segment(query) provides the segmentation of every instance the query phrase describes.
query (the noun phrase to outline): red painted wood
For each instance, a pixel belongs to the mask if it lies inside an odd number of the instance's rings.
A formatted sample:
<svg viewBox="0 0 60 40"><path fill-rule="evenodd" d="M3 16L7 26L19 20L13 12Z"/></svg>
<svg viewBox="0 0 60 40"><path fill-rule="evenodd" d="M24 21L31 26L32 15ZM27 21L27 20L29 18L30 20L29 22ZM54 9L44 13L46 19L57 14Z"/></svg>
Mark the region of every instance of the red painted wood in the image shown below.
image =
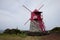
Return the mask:
<svg viewBox="0 0 60 40"><path fill-rule="evenodd" d="M42 12L39 13L39 15L35 13L38 12L39 12L39 11L35 9L32 13L31 11L31 16L30 20L33 21L34 19L38 19L37 20L39 23L39 27L43 33L44 31L45 33L45 26L43 22L43 19L41 15Z"/></svg>

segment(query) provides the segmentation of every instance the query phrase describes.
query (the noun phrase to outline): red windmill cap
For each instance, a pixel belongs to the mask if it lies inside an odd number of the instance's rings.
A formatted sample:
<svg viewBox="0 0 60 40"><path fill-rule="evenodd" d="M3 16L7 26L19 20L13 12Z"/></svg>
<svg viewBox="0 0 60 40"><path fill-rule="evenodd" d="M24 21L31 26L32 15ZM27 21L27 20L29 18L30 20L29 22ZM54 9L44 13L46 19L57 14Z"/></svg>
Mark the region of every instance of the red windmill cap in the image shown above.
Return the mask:
<svg viewBox="0 0 60 40"><path fill-rule="evenodd" d="M36 13L43 13L35 9L33 12Z"/></svg>

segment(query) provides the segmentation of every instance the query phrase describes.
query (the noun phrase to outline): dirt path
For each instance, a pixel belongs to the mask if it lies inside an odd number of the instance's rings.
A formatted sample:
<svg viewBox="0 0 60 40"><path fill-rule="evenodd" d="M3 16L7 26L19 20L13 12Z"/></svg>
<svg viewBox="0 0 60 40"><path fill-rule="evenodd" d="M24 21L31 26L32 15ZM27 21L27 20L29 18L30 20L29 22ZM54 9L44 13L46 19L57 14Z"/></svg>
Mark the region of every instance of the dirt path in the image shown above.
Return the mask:
<svg viewBox="0 0 60 40"><path fill-rule="evenodd" d="M44 36L43 35L42 40L60 40L60 33L52 33L49 35Z"/></svg>

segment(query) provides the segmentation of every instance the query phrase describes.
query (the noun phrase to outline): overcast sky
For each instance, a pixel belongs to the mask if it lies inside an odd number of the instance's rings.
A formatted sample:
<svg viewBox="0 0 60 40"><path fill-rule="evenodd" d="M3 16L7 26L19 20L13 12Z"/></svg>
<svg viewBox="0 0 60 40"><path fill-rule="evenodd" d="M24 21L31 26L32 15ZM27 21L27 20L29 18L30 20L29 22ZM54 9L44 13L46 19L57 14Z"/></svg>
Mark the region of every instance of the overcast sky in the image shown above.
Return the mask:
<svg viewBox="0 0 60 40"><path fill-rule="evenodd" d="M43 13L42 12L43 16L44 19L43 20L47 31L48 30L49 30L57 26L58 28L60 25L60 0L0 0L0 30L3 30L7 28L17 28L17 27L21 30L29 30L30 28L30 20L25 26L24 24L30 17L31 15L29 14L32 14L21 5L24 5L32 11L37 8L37 9L43 4L45 5L38 11L42 11Z"/></svg>

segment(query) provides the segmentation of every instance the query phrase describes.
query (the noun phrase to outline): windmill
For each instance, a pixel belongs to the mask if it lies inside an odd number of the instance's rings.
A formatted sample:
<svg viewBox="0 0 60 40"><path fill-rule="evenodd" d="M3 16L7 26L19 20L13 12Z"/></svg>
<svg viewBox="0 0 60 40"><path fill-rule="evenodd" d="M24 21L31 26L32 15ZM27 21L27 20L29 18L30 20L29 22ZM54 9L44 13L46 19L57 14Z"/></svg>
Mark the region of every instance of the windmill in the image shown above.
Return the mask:
<svg viewBox="0 0 60 40"><path fill-rule="evenodd" d="M30 20L30 31L35 32L45 32L45 26L43 20L41 13L43 12L39 11L43 6L43 5L38 9L34 9L36 10L32 11L29 9L24 5L22 6L25 8L30 12L31 12L31 17L29 19L24 25Z"/></svg>

